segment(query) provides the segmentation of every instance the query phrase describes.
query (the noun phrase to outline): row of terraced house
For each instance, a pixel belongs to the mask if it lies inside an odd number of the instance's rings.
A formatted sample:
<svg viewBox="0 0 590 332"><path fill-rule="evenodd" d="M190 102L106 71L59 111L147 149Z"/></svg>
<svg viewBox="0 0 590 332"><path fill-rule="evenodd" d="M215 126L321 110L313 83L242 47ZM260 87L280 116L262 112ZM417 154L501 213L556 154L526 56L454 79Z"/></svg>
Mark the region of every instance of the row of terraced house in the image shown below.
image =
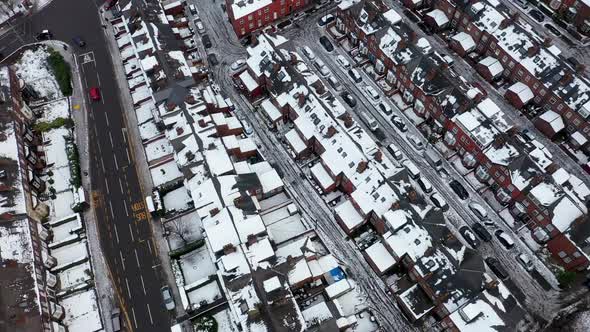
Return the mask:
<svg viewBox="0 0 590 332"><path fill-rule="evenodd" d="M513 217L526 225L537 242L545 244L557 262L568 269L575 270L585 269L589 263L588 255L590 230L586 205L589 191L580 179L560 168L551 159L551 154L538 142L521 137L516 129L505 120L503 113L497 105L485 96L484 92L450 70L444 61L433 52L424 55L424 43L417 40L415 32L400 20L395 24L391 24L391 11L381 0L367 1L344 1L338 8L335 28L347 38L348 42L370 61L381 78L398 89L404 101L411 106L414 113L427 124L428 128L442 137L447 148L459 154L464 168L473 170L476 178L488 187L500 204L508 207ZM566 119L580 119L579 127L586 126L586 121L581 121L580 108L575 108L586 99L583 92L587 85L572 73L576 87L561 85L562 90L571 89L578 91L575 104L567 103L572 99L561 99L554 104L556 112L565 108L569 109ZM527 47L510 46L512 54L520 50L521 58L509 60L499 53L508 74L517 75L524 69L523 63L533 61ZM557 87L545 88L545 96L559 97L561 92ZM505 30L501 35L508 39L514 28L503 23ZM488 3L472 2L471 7L483 6L489 10L494 10ZM489 41L487 50L499 49L501 43ZM532 76L528 72L522 81L531 85ZM431 17L441 18L436 11ZM536 93L537 99L542 94Z"/></svg>

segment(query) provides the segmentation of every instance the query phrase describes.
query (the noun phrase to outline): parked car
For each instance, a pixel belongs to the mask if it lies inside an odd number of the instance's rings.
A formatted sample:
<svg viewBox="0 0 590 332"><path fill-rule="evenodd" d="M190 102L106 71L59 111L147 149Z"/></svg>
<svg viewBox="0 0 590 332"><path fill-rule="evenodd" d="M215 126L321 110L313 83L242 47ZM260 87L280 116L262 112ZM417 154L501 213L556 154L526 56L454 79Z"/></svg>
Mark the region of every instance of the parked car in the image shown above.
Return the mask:
<svg viewBox="0 0 590 332"><path fill-rule="evenodd" d="M448 205L442 196L438 193L434 193L430 198L434 205L444 211L448 210Z"/></svg>
<svg viewBox="0 0 590 332"><path fill-rule="evenodd" d="M111 311L111 323L113 331L113 332L117 332L121 331L120 316L120 310L117 308L116 308Z"/></svg>
<svg viewBox="0 0 590 332"><path fill-rule="evenodd" d="M387 149L392 155L396 160L400 160L403 158L403 154L402 153L394 144L391 144L387 146Z"/></svg>
<svg viewBox="0 0 590 332"><path fill-rule="evenodd" d="M522 253L516 256L518 262L522 265L524 269L528 271L532 271L534 268L534 266L530 258L530 257L525 254Z"/></svg>
<svg viewBox="0 0 590 332"><path fill-rule="evenodd" d="M484 241L486 242L490 242L492 238L491 234L488 231L484 226L479 223L475 222L472 226L473 231Z"/></svg>
<svg viewBox="0 0 590 332"><path fill-rule="evenodd" d="M330 84L336 91L340 91L342 88L342 86L339 80L337 79L332 75L330 75L327 80Z"/></svg>
<svg viewBox="0 0 590 332"><path fill-rule="evenodd" d="M459 228L459 232L466 241L471 247L475 249L476 248L480 245L480 242L476 237L472 230L467 226L462 226L464 227Z"/></svg>
<svg viewBox="0 0 590 332"><path fill-rule="evenodd" d="M529 15L534 19L540 23L544 21L544 14L539 11L535 9L531 9L533 10L529 11Z"/></svg>
<svg viewBox="0 0 590 332"><path fill-rule="evenodd" d="M163 302L166 309L170 311L175 309L175 303L173 298L169 287L165 286L161 288L161 293L163 298Z"/></svg>
<svg viewBox="0 0 590 332"><path fill-rule="evenodd" d="M332 52L334 49L334 47L329 39L325 36L321 36L319 39L320 42L327 52Z"/></svg>
<svg viewBox="0 0 590 332"><path fill-rule="evenodd" d="M494 233L499 242L508 250L512 248L515 244L513 240L507 233L502 230L498 230Z"/></svg>
<svg viewBox="0 0 590 332"><path fill-rule="evenodd" d="M483 206L478 203L474 202L470 202L468 205L468 206L471 210L480 220L484 220L487 219L488 215L487 212Z"/></svg>
<svg viewBox="0 0 590 332"><path fill-rule="evenodd" d="M546 23L545 25L544 23L545 28L546 28L554 34L555 36L560 37L561 37L562 34L561 33L557 28L550 24Z"/></svg>
<svg viewBox="0 0 590 332"><path fill-rule="evenodd" d="M421 178L418 179L417 182L421 188L425 193L429 193L432 192L433 188L430 182L426 179L421 177Z"/></svg>
<svg viewBox="0 0 590 332"><path fill-rule="evenodd" d="M342 55L338 55L336 58L337 63L344 68L346 68L350 67L350 64L348 60Z"/></svg>
<svg viewBox="0 0 590 332"><path fill-rule="evenodd" d="M394 126L398 128L401 132L406 132L408 129L406 124L404 120L400 117L396 115L391 116L391 120Z"/></svg>
<svg viewBox="0 0 590 332"><path fill-rule="evenodd" d="M195 21L195 26L199 34L203 34L205 33L205 29L203 23L200 21Z"/></svg>
<svg viewBox="0 0 590 332"><path fill-rule="evenodd" d="M456 180L452 180L449 184L450 186L457 195L463 200L467 199L469 196L468 192L467 191L463 186L461 183Z"/></svg>
<svg viewBox="0 0 590 332"><path fill-rule="evenodd" d="M361 115L365 122L368 126L371 131L376 131L379 127L379 126L376 120L372 115L367 112L362 112Z"/></svg>
<svg viewBox="0 0 590 332"><path fill-rule="evenodd" d="M485 259L485 260L491 270L502 280L506 280L509 276L506 270L505 269L496 258L492 257L489 257Z"/></svg>
<svg viewBox="0 0 590 332"><path fill-rule="evenodd" d="M81 48L85 47L86 45L85 41L80 37L78 36L76 36L72 38L72 42L76 45Z"/></svg>
<svg viewBox="0 0 590 332"><path fill-rule="evenodd" d="M417 136L413 135L407 135L407 138L408 140L413 146L416 150L420 151L424 149L424 145L423 143Z"/></svg>
<svg viewBox="0 0 590 332"><path fill-rule="evenodd" d="M412 162L409 160L404 160L402 163L403 165L407 170L410 177L411 178L415 180L416 180L421 177L421 173L417 166ZM442 196L441 199L442 201Z"/></svg>
<svg viewBox="0 0 590 332"><path fill-rule="evenodd" d="M89 93L91 100L95 101L99 101L101 98L100 89L97 87L92 87L89 89Z"/></svg>
<svg viewBox="0 0 590 332"><path fill-rule="evenodd" d="M211 66L215 66L219 64L219 62L216 56L216 54L212 53L207 55L208 61L210 65Z"/></svg>
<svg viewBox="0 0 590 332"><path fill-rule="evenodd" d="M330 14L329 14L322 17L318 20L318 24L321 28L322 27L330 23L335 19L334 15Z"/></svg>
<svg viewBox="0 0 590 332"><path fill-rule="evenodd" d="M189 9L192 15L197 15L198 13L198 11L195 5L194 4L190 4L189 7Z"/></svg>
<svg viewBox="0 0 590 332"><path fill-rule="evenodd" d="M388 104L383 102L379 102L378 106L377 104L379 110L385 114L388 115L392 114L393 110L392 109Z"/></svg>
<svg viewBox="0 0 590 332"><path fill-rule="evenodd" d="M201 38L204 46L205 48L209 48L213 46L212 45L210 38L207 34L204 34Z"/></svg>
<svg viewBox="0 0 590 332"><path fill-rule="evenodd" d="M42 30L38 35L37 33L36 39L39 41L48 40L52 39L52 34L49 30L45 29L46 30Z"/></svg>
<svg viewBox="0 0 590 332"><path fill-rule="evenodd" d="M348 104L351 108L355 107L357 103L356 100L353 95L348 92L349 91L345 91L340 94L341 98L342 97L346 104Z"/></svg>
<svg viewBox="0 0 590 332"><path fill-rule="evenodd" d="M105 6L105 10L109 10L115 6L118 2L118 0L109 0L105 1L106 5Z"/></svg>
<svg viewBox="0 0 590 332"><path fill-rule="evenodd" d="M302 52L309 60L313 60L315 59L315 55L313 51L307 46L306 46L302 48Z"/></svg>
<svg viewBox="0 0 590 332"><path fill-rule="evenodd" d="M372 101L376 101L380 99L380 95L379 94L372 86L366 85L364 88L365 91L367 95Z"/></svg>
<svg viewBox="0 0 590 332"><path fill-rule="evenodd" d="M348 71L348 75L352 78L355 83L359 83L362 82L362 77L359 72L355 69L349 69Z"/></svg>
<svg viewBox="0 0 590 332"><path fill-rule="evenodd" d="M231 67L230 67L232 71L236 71L241 68L246 64L246 60L242 59L239 59L232 63Z"/></svg>
<svg viewBox="0 0 590 332"><path fill-rule="evenodd" d="M244 133L248 136L252 135L253 133L253 129L250 124L246 121L244 121L246 120L242 121L242 126L244 130Z"/></svg>
<svg viewBox="0 0 590 332"><path fill-rule="evenodd" d="M526 9L528 8L528 4L527 0L516 0L517 3L521 8Z"/></svg>

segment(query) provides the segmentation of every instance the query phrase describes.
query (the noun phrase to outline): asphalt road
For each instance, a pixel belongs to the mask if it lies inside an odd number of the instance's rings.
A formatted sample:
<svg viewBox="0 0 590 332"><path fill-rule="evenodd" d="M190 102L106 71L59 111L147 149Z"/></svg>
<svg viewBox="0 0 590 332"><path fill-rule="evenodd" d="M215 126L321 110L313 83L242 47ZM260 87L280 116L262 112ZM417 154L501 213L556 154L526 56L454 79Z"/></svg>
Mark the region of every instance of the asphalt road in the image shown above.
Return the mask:
<svg viewBox="0 0 590 332"><path fill-rule="evenodd" d="M90 87L100 87L101 101L89 101L90 168L89 172L92 179L92 196L96 206L96 214L102 248L128 325L135 331L160 331L169 330L171 317L162 305L160 270L148 214L145 208L144 199L133 162L129 157L133 155L127 142L126 127L121 105L117 83L99 15L98 5L104 2L55 0L40 12L15 22L9 32L0 37L0 52L6 56L23 45L34 42L36 34L44 29L50 29L54 39L70 43L74 36L79 36L88 43L83 49L76 48L77 60L81 67L82 83L87 92ZM109 313L103 313L104 323L108 324Z"/></svg>

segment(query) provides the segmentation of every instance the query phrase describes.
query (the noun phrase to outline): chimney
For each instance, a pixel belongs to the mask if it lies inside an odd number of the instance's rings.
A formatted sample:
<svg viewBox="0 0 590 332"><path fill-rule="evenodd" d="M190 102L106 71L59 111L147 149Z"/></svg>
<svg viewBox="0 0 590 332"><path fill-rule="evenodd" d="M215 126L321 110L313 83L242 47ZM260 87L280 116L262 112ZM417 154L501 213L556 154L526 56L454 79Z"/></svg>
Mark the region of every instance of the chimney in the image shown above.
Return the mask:
<svg viewBox="0 0 590 332"><path fill-rule="evenodd" d="M257 236L253 234L249 234L251 235L248 235L247 240L247 245L249 246L257 242Z"/></svg>
<svg viewBox="0 0 590 332"><path fill-rule="evenodd" d="M552 38L548 36L544 38L543 43L543 47L547 48L551 46L552 44Z"/></svg>
<svg viewBox="0 0 590 332"><path fill-rule="evenodd" d="M575 67L576 72L583 75L586 69L586 66L584 64L580 63L578 63Z"/></svg>
<svg viewBox="0 0 590 332"><path fill-rule="evenodd" d="M377 162L382 162L382 151L380 150L379 149L375 155L375 160L379 161Z"/></svg>
<svg viewBox="0 0 590 332"><path fill-rule="evenodd" d="M327 131L327 137L330 138L335 134L337 133L337 130L333 127L335 126L330 125Z"/></svg>
<svg viewBox="0 0 590 332"><path fill-rule="evenodd" d="M398 49L403 49L407 47L407 43L406 39L401 39L398 43Z"/></svg>
<svg viewBox="0 0 590 332"><path fill-rule="evenodd" d="M538 54L540 49L540 48L537 44L533 44L532 46L528 48L527 53L528 57L532 57Z"/></svg>
<svg viewBox="0 0 590 332"><path fill-rule="evenodd" d="M497 135L494 139L493 144L494 148L498 149L502 147L504 145L505 141L504 137L501 135Z"/></svg>
<svg viewBox="0 0 590 332"><path fill-rule="evenodd" d="M533 187L539 184L544 181L544 176L540 174L538 174L534 176L533 177L531 180L532 187Z"/></svg>
<svg viewBox="0 0 590 332"><path fill-rule="evenodd" d="M206 125L205 120L203 119L199 119L198 123L201 128L204 128Z"/></svg>
<svg viewBox="0 0 590 332"><path fill-rule="evenodd" d="M359 173L363 173L366 169L368 164L367 161L363 160L357 165L357 172Z"/></svg>
<svg viewBox="0 0 590 332"><path fill-rule="evenodd" d="M568 70L566 70L560 80L560 84L565 85L569 84L573 79L573 77L572 73Z"/></svg>
<svg viewBox="0 0 590 332"><path fill-rule="evenodd" d="M502 20L500 24L499 29L506 29L512 22L510 18L506 18Z"/></svg>
<svg viewBox="0 0 590 332"><path fill-rule="evenodd" d="M344 117L344 123L346 128L351 128L354 122L350 114L346 113L346 115Z"/></svg>
<svg viewBox="0 0 590 332"><path fill-rule="evenodd" d="M219 213L219 209L217 208L213 208L215 209L210 210L210 216L212 217Z"/></svg>
<svg viewBox="0 0 590 332"><path fill-rule="evenodd" d="M176 127L176 132L178 136L182 135L182 134L184 131L185 130L181 127Z"/></svg>
<svg viewBox="0 0 590 332"><path fill-rule="evenodd" d="M414 30L410 31L409 36L409 42L412 42L410 43L415 44L415 42L416 42L418 38L417 39L417 34Z"/></svg>
<svg viewBox="0 0 590 332"><path fill-rule="evenodd" d="M166 105L167 110L170 111L174 110L176 108L176 104L170 101L168 101Z"/></svg>
<svg viewBox="0 0 590 332"><path fill-rule="evenodd" d="M227 255L236 252L236 249L234 245L230 243L230 244L225 245L223 248L224 255Z"/></svg>
<svg viewBox="0 0 590 332"><path fill-rule="evenodd" d="M297 57L295 53L291 52L290 55L290 61L291 65L295 65L296 64L298 60L297 61Z"/></svg>
<svg viewBox="0 0 590 332"><path fill-rule="evenodd" d="M491 290L497 288L499 281L496 279L492 279L488 281L486 280L484 283L484 289L489 290Z"/></svg>
<svg viewBox="0 0 590 332"><path fill-rule="evenodd" d="M196 102L196 100L194 96L190 94L185 97L185 101L187 104L194 105Z"/></svg>
<svg viewBox="0 0 590 332"><path fill-rule="evenodd" d="M319 80L317 80L314 84L316 91L319 95L323 95L326 91L324 84Z"/></svg>
<svg viewBox="0 0 590 332"><path fill-rule="evenodd" d="M304 104L305 106L306 97L304 93L300 92L298 94L298 105L299 107L303 107Z"/></svg>
<svg viewBox="0 0 590 332"><path fill-rule="evenodd" d="M272 72L276 74L280 70L281 66L279 63L275 62L273 63Z"/></svg>

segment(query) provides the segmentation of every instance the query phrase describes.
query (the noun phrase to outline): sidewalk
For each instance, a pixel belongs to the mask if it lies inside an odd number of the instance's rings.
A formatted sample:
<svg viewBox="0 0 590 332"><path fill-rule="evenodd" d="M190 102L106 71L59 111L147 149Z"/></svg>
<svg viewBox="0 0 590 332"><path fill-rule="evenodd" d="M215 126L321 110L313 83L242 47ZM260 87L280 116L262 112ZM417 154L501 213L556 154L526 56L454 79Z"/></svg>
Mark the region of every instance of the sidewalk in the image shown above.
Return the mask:
<svg viewBox="0 0 590 332"><path fill-rule="evenodd" d="M82 180L82 185L86 192L91 197L91 175L88 173L90 160L89 155L89 134L87 106L81 77L75 56L70 47L66 51L63 47L64 43L56 41L42 42L44 44L52 47L61 54L70 65L72 70L72 75L73 95L69 97L70 103L70 112L75 124L75 133L80 159L80 166L83 173ZM109 276L108 269L101 248L96 216L94 209L94 202L90 200L89 207L83 213L87 236L87 240L91 256L92 267L94 271L95 287L97 293L104 332L112 332L112 327L108 319L113 308L117 306L113 292L114 286Z"/></svg>
<svg viewBox="0 0 590 332"><path fill-rule="evenodd" d="M112 63L119 89L124 118L127 130L128 143L132 154L131 159L136 169L143 196L149 195L153 187L153 184L142 142L140 136L137 118L129 90L125 74L123 70L123 66L116 40L113 33L112 26L106 17L110 16L110 12L104 13L102 10L101 21L108 28L103 30L111 56ZM162 282L170 285L173 292L176 303L182 303L180 300L180 295L176 287L176 282L171 267L170 257L168 256L169 246L163 234L163 228L160 219L150 219L153 240L158 252L158 256L154 257L160 264L161 270L160 278ZM179 304L176 307L175 317L181 317L187 314Z"/></svg>

